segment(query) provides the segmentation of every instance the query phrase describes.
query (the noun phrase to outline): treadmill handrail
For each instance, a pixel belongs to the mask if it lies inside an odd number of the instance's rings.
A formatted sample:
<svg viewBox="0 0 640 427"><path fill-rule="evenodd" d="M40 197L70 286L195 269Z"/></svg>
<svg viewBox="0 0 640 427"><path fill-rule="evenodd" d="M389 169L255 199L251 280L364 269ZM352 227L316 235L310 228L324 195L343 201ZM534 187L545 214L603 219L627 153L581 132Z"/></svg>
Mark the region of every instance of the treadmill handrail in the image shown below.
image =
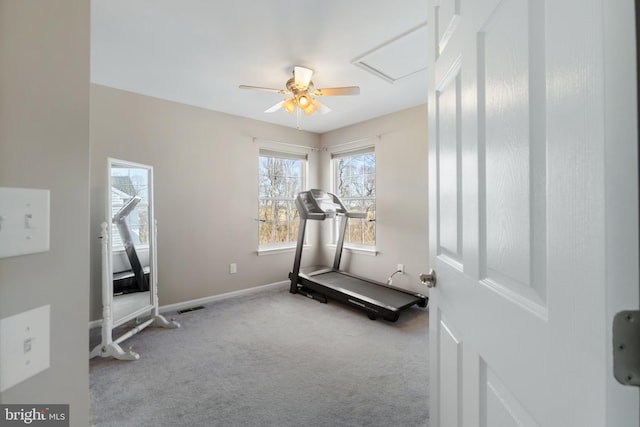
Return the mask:
<svg viewBox="0 0 640 427"><path fill-rule="evenodd" d="M124 222L126 218L140 202L142 200L140 196L135 195L114 215L112 219L112 223L116 224L120 222Z"/></svg>
<svg viewBox="0 0 640 427"><path fill-rule="evenodd" d="M350 218L363 219L365 219L367 216L367 212L360 212L354 211L350 211L346 213L346 216Z"/></svg>

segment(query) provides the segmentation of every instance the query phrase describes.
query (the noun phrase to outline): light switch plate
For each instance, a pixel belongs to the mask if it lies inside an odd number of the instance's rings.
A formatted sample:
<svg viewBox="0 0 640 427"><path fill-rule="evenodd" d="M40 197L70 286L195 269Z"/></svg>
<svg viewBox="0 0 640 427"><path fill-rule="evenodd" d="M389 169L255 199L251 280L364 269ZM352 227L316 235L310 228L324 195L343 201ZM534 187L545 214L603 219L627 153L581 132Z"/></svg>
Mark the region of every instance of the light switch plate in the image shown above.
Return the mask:
<svg viewBox="0 0 640 427"><path fill-rule="evenodd" d="M35 189L27 189L0 187L0 258L49 251L50 194L49 190Z"/></svg>
<svg viewBox="0 0 640 427"><path fill-rule="evenodd" d="M0 393L36 374L49 368L50 364L50 306L46 305L41 307L23 312L0 320Z"/></svg>

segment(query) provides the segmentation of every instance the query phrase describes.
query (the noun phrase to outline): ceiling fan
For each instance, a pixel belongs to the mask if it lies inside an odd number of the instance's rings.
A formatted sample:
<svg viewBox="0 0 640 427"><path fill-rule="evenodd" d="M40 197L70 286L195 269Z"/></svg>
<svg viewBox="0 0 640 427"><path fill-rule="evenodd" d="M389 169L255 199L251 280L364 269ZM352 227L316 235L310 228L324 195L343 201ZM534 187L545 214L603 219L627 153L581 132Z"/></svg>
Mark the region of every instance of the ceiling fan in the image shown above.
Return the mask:
<svg viewBox="0 0 640 427"><path fill-rule="evenodd" d="M293 72L293 77L286 82L286 89L280 89L243 85L238 86L241 89L246 89L272 92L290 96L264 111L269 114L282 108L290 114L297 110L299 119L300 111L304 112L306 115L310 115L317 110L322 113L327 113L332 110L320 102L314 97L323 96L358 95L360 92L360 88L356 86L314 89L314 83L310 80L314 70L299 66L295 66Z"/></svg>

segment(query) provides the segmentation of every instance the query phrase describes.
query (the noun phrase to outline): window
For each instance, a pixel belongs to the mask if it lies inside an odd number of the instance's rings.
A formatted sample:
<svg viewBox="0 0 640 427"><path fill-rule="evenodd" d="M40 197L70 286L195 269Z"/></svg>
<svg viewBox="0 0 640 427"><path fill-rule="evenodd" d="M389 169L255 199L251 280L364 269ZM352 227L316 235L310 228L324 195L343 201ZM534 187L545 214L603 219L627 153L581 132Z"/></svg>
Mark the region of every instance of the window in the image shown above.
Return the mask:
<svg viewBox="0 0 640 427"><path fill-rule="evenodd" d="M118 167L111 168L111 201L112 217L116 215L134 196L140 196L141 200L126 218L125 221L129 229L133 244L138 248L149 246L149 202L148 171L140 168ZM112 247L116 250L124 250L124 245L118 227L114 226L111 228L112 232Z"/></svg>
<svg viewBox="0 0 640 427"><path fill-rule="evenodd" d="M259 210L258 214L259 224L259 248L265 248L271 246L279 247L284 246L294 246L298 239L299 217L295 204L295 199L298 193L302 191L305 184L306 154L297 154L283 153L265 150L260 150L259 159Z"/></svg>
<svg viewBox="0 0 640 427"><path fill-rule="evenodd" d="M349 211L366 212L367 216L363 219L350 219L348 228L345 233L345 244L368 246L375 246L376 240L375 215L375 203L376 185L375 180L376 158L373 146L359 150L332 154L334 192L343 202ZM334 235L337 241L338 224L336 223Z"/></svg>

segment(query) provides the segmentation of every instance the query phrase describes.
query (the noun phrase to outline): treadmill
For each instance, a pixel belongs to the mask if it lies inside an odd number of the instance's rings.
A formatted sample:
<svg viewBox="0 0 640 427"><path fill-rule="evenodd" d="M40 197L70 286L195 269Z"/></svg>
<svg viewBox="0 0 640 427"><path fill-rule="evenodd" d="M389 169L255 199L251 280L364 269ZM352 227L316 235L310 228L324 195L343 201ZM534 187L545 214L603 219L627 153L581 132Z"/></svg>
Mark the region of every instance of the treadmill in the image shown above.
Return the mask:
<svg viewBox="0 0 640 427"><path fill-rule="evenodd" d="M128 271L113 273L113 290L114 294L124 294L128 293L149 291L149 282L150 266L143 267L138 257L130 230L126 220L140 202L142 197L136 195L129 201L116 213L112 219L112 223L116 225L118 229L131 267Z"/></svg>
<svg viewBox="0 0 640 427"><path fill-rule="evenodd" d="M300 294L326 303L328 298L344 303L365 311L369 318L374 320L380 317L394 323L399 317L401 311L413 306L426 307L428 298L424 295L360 277L339 270L340 263L344 240L349 218L366 218L366 212L349 212L337 196L322 190L313 189L299 193L295 201L300 217L300 226L299 230L293 270L289 275L290 283L290 292L294 294ZM342 216L333 267L319 270L306 274L300 272L301 259L307 220L324 220Z"/></svg>

